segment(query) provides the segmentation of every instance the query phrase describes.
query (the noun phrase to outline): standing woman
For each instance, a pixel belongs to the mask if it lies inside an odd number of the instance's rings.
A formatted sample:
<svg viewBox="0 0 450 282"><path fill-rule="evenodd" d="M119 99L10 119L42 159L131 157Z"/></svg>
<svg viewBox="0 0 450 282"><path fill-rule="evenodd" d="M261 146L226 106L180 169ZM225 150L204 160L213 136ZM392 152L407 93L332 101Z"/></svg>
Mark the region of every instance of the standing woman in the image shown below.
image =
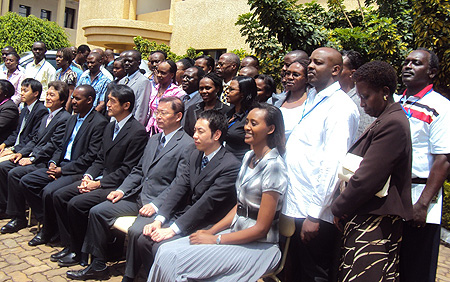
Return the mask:
<svg viewBox="0 0 450 282"><path fill-rule="evenodd" d="M257 90L255 81L252 77L238 76L232 79L230 83L229 92L227 96L227 102L235 106L227 113L228 121L228 131L225 138L226 148L236 156L240 160L242 160L246 152L250 150L250 146L245 142L244 138L245 132L244 127L247 115L257 95Z"/></svg>
<svg viewBox="0 0 450 282"><path fill-rule="evenodd" d="M119 57L115 59L113 63L113 68L112 68L114 80L112 82L113 84L117 84L122 78L126 76L126 73L124 67L124 59L123 57Z"/></svg>
<svg viewBox="0 0 450 282"><path fill-rule="evenodd" d="M284 126L281 113L276 107L266 104L259 104L249 112L245 125L245 141L252 147L252 151L246 152L236 183L238 202L223 219L208 230L199 230L188 237L184 237L161 245L158 251L147 281L171 282L176 281L256 281L263 275L276 267L281 256L278 244L278 221L279 212L282 206L283 197L288 184L285 161L281 156L285 151Z"/></svg>
<svg viewBox="0 0 450 282"><path fill-rule="evenodd" d="M304 116L304 107L303 105L307 97L307 93L306 92L308 83L307 82L307 69L308 63L304 60L297 60L290 65L285 73L285 79L286 81L285 88L287 92L285 100L282 103L280 109L283 114L285 124L286 134L286 138L288 138L295 127L300 121Z"/></svg>
<svg viewBox="0 0 450 282"><path fill-rule="evenodd" d="M5 79L9 81L13 85L15 92L10 99L18 106L21 101L21 84L25 77L25 73L19 69L18 65L19 65L20 56L14 52L6 55L5 62L5 70L2 72L0 72L0 79Z"/></svg>
<svg viewBox="0 0 450 282"><path fill-rule="evenodd" d="M219 99L219 95L223 90L223 81L215 72L210 72L201 79L199 83L199 93L202 97L203 101L189 107L186 113L184 131L192 137L194 133L194 128L198 115L204 111L213 109L217 110L222 113L225 114L231 110L231 107L222 103Z"/></svg>
<svg viewBox="0 0 450 282"><path fill-rule="evenodd" d="M162 62L157 66L156 75L158 83L155 87L152 87L152 91L150 95L149 108L149 120L146 127L147 131L151 136L161 131L157 125L156 121L157 109L159 102L159 100L163 97L175 96L181 99L186 94L181 88L177 86L175 82L175 78L177 70L176 64L171 60L167 60Z"/></svg>
<svg viewBox="0 0 450 282"><path fill-rule="evenodd" d="M12 134L12 132L16 129L18 121L19 115L18 108L16 104L12 101L11 97L14 95L15 91L14 87L9 81L4 79L0 79L0 144L7 139L8 136Z"/></svg>
<svg viewBox="0 0 450 282"><path fill-rule="evenodd" d="M75 87L77 83L77 75L70 67L72 63L73 58L73 54L71 48L62 48L57 51L56 56L56 65L58 69L55 74L55 78L54 80L58 81L62 81L66 83L69 87L69 97L71 97ZM72 112L71 105L71 100L73 99L69 99L66 103L66 110L70 113Z"/></svg>
<svg viewBox="0 0 450 282"><path fill-rule="evenodd" d="M276 85L274 80L270 75L260 74L259 74L254 77L256 83L257 89L257 95L256 100L259 102L267 102L268 99L271 98L274 93L276 93Z"/></svg>
<svg viewBox="0 0 450 282"><path fill-rule="evenodd" d="M335 217L335 224L342 230L341 222L344 222L342 248L339 272L339 281L398 281L399 254L403 222L412 218L411 183L411 168L412 150L409 123L399 103L394 103L393 96L397 85L396 72L389 64L379 61L373 61L362 66L353 74L353 78L356 83L356 90L361 100L361 105L367 114L377 118L366 130L348 152L363 158L358 169L349 180L345 189L332 204L332 211ZM387 196L378 195L387 182L388 186Z"/></svg>

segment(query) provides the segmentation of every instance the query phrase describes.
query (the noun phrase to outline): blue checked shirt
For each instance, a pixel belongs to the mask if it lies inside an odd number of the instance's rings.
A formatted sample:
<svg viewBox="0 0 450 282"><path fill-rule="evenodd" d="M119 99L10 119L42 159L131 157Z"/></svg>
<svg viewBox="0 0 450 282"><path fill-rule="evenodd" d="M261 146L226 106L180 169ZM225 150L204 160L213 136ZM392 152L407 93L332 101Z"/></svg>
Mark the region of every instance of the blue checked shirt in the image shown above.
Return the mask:
<svg viewBox="0 0 450 282"><path fill-rule="evenodd" d="M100 71L93 81L91 81L90 76L90 71L85 71L81 76L77 83L77 86L86 84L90 85L95 89L96 93L96 98L93 104L94 108L98 105L100 101L105 101L105 96L107 89L108 84L112 81L108 78Z"/></svg>

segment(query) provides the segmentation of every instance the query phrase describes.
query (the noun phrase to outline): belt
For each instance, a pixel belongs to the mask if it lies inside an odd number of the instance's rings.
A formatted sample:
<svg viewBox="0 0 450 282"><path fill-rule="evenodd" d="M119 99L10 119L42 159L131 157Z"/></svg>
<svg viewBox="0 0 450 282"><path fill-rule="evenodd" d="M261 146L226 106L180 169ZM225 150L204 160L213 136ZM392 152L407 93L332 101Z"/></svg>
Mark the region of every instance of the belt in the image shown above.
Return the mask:
<svg viewBox="0 0 450 282"><path fill-rule="evenodd" d="M255 210L247 206L248 207L244 207L242 204L238 203L237 210L237 215L257 220L259 210ZM278 219L279 217L279 212L278 210L275 214L274 219Z"/></svg>
<svg viewBox="0 0 450 282"><path fill-rule="evenodd" d="M412 184L426 184L428 179L426 178L412 178Z"/></svg>

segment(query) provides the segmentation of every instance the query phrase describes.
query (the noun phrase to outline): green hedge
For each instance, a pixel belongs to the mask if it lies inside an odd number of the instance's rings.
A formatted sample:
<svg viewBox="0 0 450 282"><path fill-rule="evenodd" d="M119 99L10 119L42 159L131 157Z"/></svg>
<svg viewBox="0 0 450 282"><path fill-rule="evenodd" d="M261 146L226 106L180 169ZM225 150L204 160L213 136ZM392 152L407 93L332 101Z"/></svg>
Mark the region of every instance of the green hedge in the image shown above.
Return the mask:
<svg viewBox="0 0 450 282"><path fill-rule="evenodd" d="M444 184L444 196L443 203L442 222L442 226L450 230L450 183L446 181Z"/></svg>

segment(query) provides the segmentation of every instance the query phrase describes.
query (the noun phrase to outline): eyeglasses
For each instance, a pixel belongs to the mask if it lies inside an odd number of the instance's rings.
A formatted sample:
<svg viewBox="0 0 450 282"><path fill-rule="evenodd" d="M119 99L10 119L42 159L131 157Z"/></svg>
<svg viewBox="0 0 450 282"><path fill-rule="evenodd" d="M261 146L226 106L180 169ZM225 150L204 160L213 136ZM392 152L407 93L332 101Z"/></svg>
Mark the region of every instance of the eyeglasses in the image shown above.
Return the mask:
<svg viewBox="0 0 450 282"><path fill-rule="evenodd" d="M298 78L302 76L302 74L294 72L286 71L285 73L285 77L288 77L292 75L293 78Z"/></svg>
<svg viewBox="0 0 450 282"><path fill-rule="evenodd" d="M170 112L165 111L161 111L157 110L155 113L155 116L167 116L171 114Z"/></svg>

